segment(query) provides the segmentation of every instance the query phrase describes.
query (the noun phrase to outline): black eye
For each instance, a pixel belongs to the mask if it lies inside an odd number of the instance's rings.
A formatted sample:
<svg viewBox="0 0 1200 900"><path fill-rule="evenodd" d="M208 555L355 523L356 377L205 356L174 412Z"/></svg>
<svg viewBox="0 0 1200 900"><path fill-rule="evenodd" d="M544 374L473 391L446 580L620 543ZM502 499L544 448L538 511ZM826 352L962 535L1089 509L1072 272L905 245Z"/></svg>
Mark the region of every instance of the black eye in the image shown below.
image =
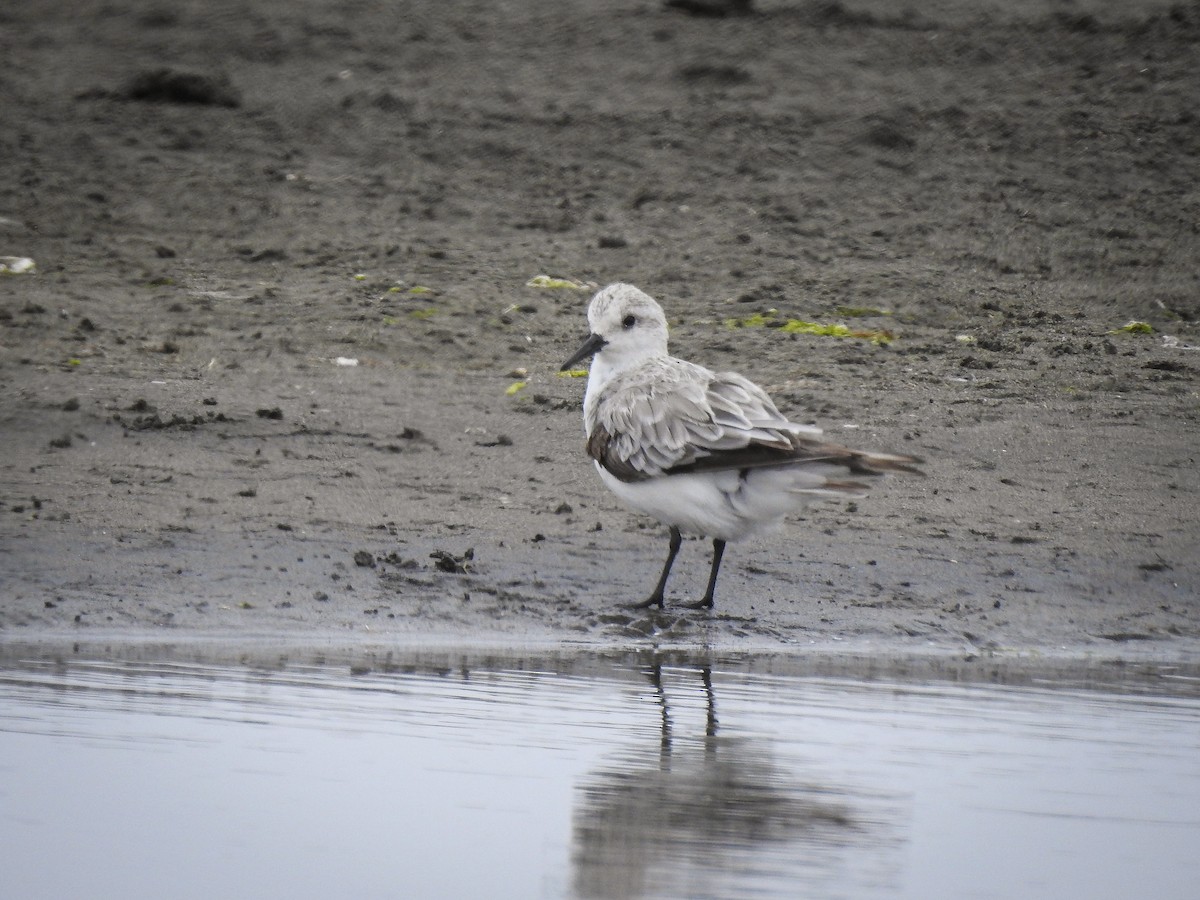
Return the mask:
<svg viewBox="0 0 1200 900"><path fill-rule="evenodd" d="M628 329L632 328L636 323L636 317L632 315L627 315L622 321L623 328Z"/></svg>

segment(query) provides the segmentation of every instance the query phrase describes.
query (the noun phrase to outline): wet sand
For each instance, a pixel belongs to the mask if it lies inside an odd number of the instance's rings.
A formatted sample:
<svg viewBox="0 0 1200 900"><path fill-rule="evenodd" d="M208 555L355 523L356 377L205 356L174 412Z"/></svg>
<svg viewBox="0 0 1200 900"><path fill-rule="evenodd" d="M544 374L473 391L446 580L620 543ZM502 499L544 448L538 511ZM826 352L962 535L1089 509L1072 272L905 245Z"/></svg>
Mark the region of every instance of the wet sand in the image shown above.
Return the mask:
<svg viewBox="0 0 1200 900"><path fill-rule="evenodd" d="M728 652L848 654L851 659L1060 659L1188 664L1200 659L1199 236L1194 176L1200 9L1196 4L1081 2L1053 15L1042 4L934 3L900 16L889 3L780 2L743 17L698 18L648 3L439 4L422 11L315 3L58 5L33 1L3 14L0 59L0 255L34 258L37 272L0 278L0 640L14 648L32 643L358 646L706 647ZM671 318L673 351L716 369L737 369L770 389L782 410L856 446L923 456L927 477L888 480L866 500L817 507L767 540L729 548L714 612L623 610L648 592L667 548L664 529L626 511L599 484L582 449L579 381L556 373L585 331L586 290L528 286L541 273L593 284L630 280L658 298ZM695 599L707 574L707 543L686 541L667 602ZM891 341L787 332L788 320L834 324Z"/></svg>

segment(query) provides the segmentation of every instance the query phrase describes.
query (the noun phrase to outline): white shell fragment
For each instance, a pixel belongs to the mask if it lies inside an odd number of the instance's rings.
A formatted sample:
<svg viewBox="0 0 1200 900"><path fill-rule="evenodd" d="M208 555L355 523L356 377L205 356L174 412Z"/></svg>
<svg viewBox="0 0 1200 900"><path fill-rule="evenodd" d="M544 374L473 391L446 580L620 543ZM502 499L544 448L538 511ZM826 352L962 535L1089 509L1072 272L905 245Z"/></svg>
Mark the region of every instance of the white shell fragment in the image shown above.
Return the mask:
<svg viewBox="0 0 1200 900"><path fill-rule="evenodd" d="M33 259L26 257L2 256L0 259L0 275L11 275L30 274L36 271L36 264Z"/></svg>

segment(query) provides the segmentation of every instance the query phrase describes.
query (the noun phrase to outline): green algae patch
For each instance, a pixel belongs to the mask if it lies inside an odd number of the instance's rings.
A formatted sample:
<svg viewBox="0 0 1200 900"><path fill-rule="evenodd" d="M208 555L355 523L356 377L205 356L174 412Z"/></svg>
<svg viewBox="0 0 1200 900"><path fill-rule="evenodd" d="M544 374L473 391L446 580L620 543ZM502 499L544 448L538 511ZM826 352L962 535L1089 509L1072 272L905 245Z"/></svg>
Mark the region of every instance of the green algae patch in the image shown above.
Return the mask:
<svg viewBox="0 0 1200 900"><path fill-rule="evenodd" d="M769 310L765 313L756 313L744 318L726 318L723 323L727 329L769 327L789 334L803 334L839 338L850 338L870 341L876 344L886 344L895 339L893 332L880 329L853 329L841 323L826 324L793 319L778 321L776 310Z"/></svg>
<svg viewBox="0 0 1200 900"><path fill-rule="evenodd" d="M1133 320L1120 327L1109 332L1111 334L1127 333L1132 334L1150 334L1154 333L1154 329L1148 322Z"/></svg>
<svg viewBox="0 0 1200 900"><path fill-rule="evenodd" d="M724 326L729 329L764 327L770 324L774 324L776 313L773 309L765 313L756 313L744 318L728 318L723 320Z"/></svg>
<svg viewBox="0 0 1200 900"><path fill-rule="evenodd" d="M593 289L595 285L588 283L575 281L568 279L540 274L533 277L526 282L526 286L543 289L556 289L586 291Z"/></svg>

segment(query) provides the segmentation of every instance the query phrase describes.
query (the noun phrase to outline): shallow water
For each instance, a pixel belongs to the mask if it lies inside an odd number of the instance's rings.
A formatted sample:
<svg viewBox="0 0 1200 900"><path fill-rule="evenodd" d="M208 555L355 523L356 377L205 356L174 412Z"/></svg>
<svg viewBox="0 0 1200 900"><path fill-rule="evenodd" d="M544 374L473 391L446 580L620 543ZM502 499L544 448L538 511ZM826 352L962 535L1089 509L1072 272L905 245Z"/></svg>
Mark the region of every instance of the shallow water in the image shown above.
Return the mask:
<svg viewBox="0 0 1200 900"><path fill-rule="evenodd" d="M1200 699L1194 682L1010 685L765 673L744 661L645 655L537 659L466 655L353 663L20 660L0 669L0 875L7 898L417 897L430 898L642 897L1194 898L1200 879Z"/></svg>

